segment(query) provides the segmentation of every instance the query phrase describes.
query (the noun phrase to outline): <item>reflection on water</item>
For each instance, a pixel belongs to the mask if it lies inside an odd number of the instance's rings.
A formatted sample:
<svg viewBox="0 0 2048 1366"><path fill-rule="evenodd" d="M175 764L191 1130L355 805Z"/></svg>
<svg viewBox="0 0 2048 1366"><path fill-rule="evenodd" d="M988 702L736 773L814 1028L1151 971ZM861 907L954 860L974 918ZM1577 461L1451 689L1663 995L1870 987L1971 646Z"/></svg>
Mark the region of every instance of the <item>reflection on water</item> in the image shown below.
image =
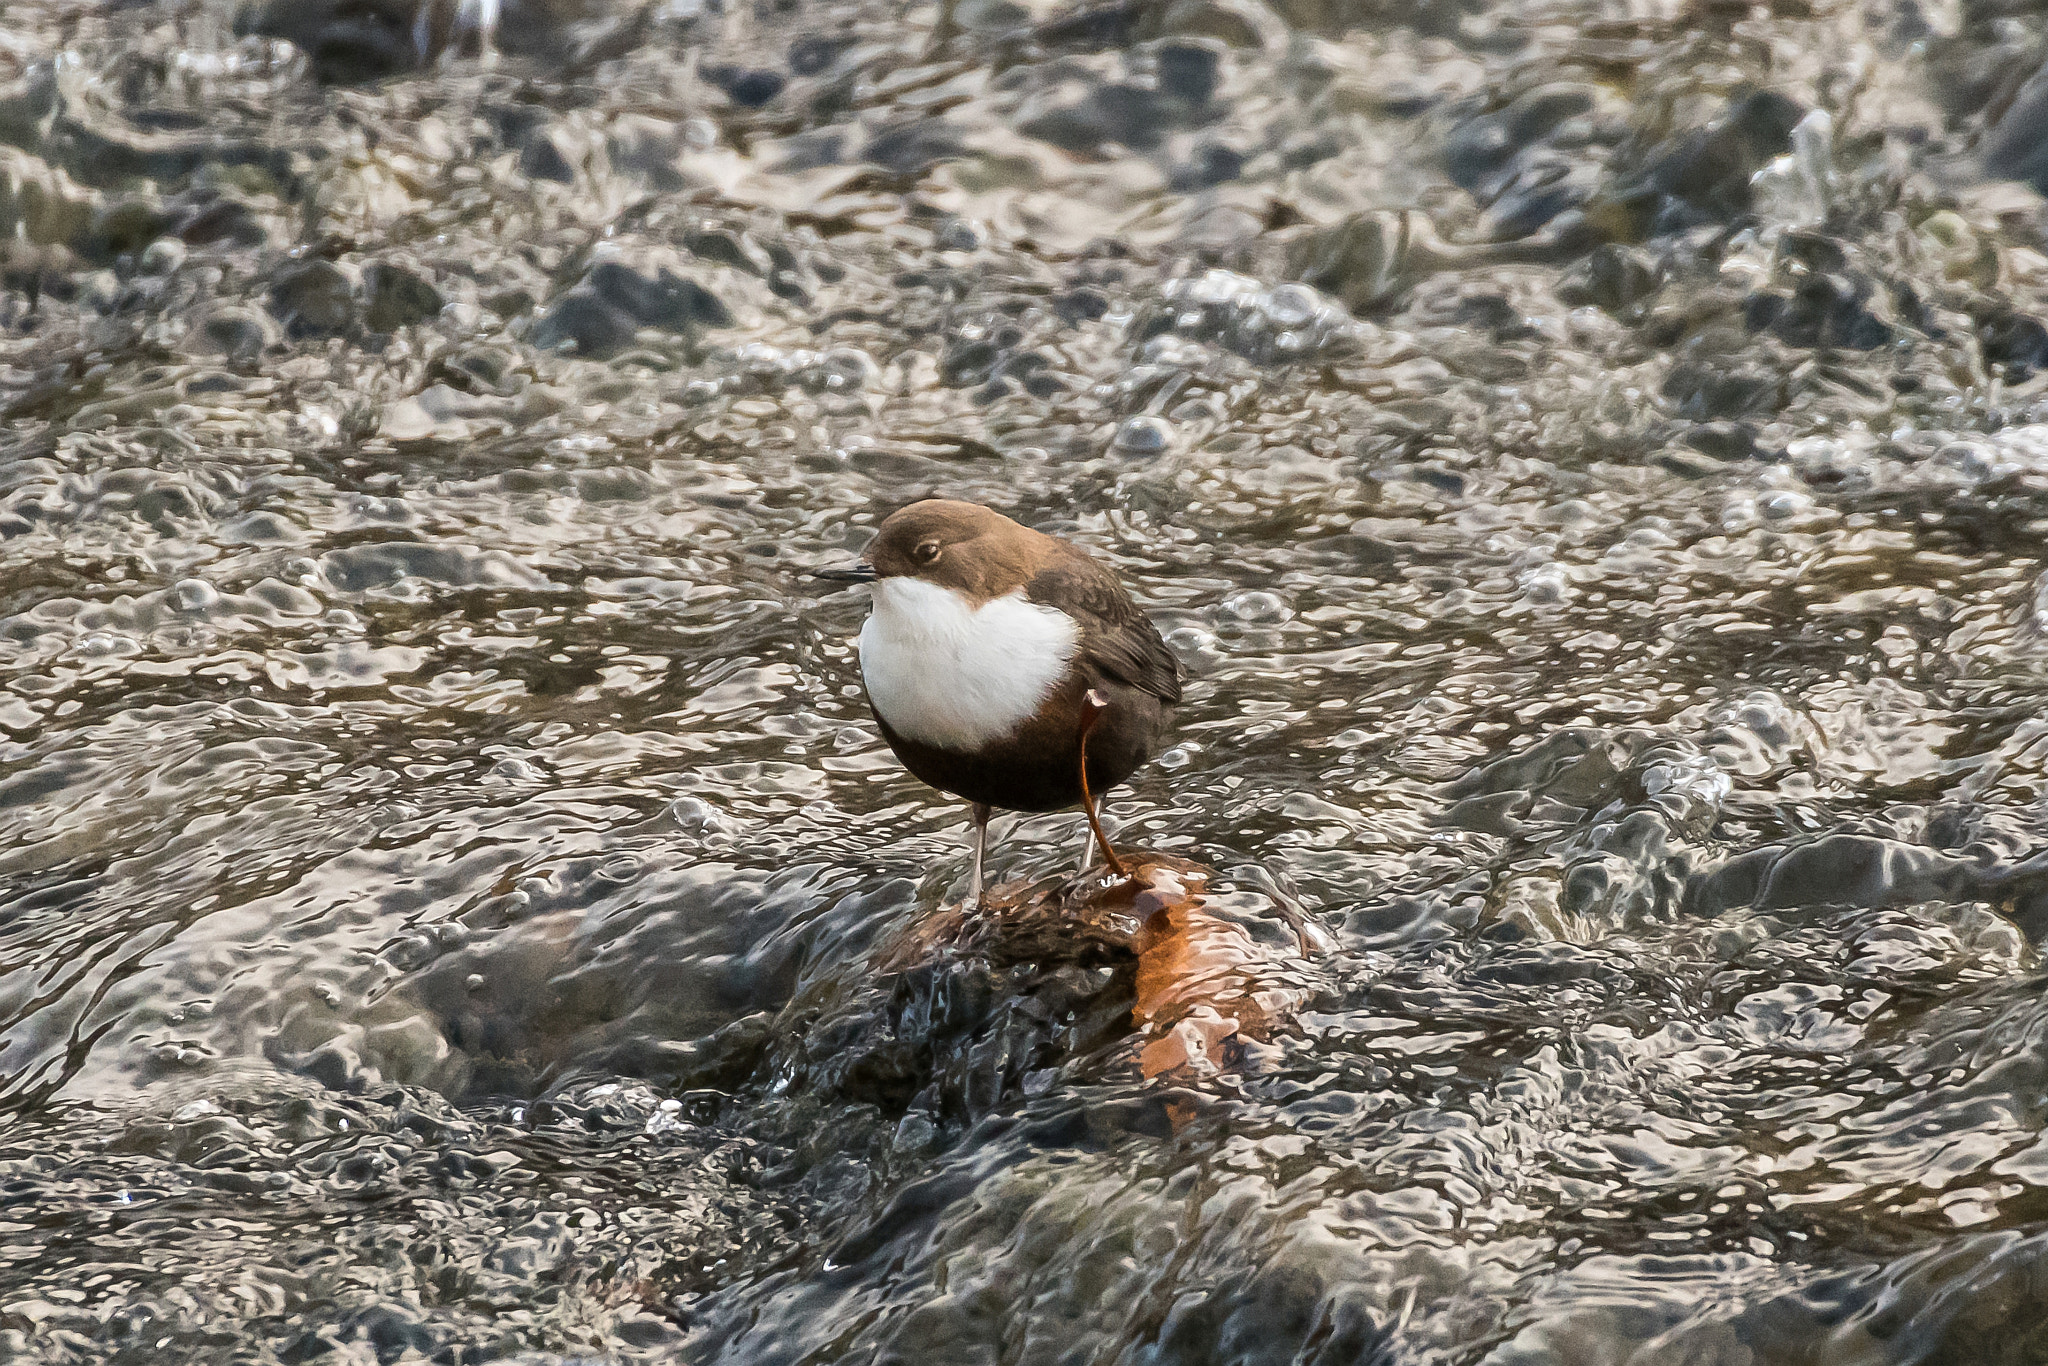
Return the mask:
<svg viewBox="0 0 2048 1366"><path fill-rule="evenodd" d="M2034 941L2048 928L2047 250L2040 14L2016 6L1754 7L1276 4L509 4L482 52L484 5L46 4L10 8L0 41L0 1136L0 1356L28 1361L1325 1363L2032 1362L2048 1350L2048 1022ZM1216 869L1184 963L1228 960L1227 998L1176 998L1122 945L973 940L899 952L966 879L965 812L908 779L871 728L850 649L865 603L804 578L928 493L975 499L1091 546L1135 588L1191 675L1174 747L1106 803L1121 839ZM1008 818L997 876L1047 878L1071 858L1077 816Z"/></svg>

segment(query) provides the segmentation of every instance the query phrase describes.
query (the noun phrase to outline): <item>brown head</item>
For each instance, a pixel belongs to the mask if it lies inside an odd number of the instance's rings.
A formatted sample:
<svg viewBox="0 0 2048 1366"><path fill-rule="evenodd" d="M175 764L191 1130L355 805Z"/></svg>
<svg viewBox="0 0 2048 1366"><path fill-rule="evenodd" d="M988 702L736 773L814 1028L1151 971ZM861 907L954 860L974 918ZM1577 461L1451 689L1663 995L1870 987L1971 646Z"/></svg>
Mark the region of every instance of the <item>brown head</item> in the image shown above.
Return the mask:
<svg viewBox="0 0 2048 1366"><path fill-rule="evenodd" d="M946 587L978 603L1015 591L1035 575L1060 550L1062 543L978 504L935 498L910 505L887 517L861 555L861 563L851 568L817 571L817 577L844 582L862 582L899 577L912 577Z"/></svg>

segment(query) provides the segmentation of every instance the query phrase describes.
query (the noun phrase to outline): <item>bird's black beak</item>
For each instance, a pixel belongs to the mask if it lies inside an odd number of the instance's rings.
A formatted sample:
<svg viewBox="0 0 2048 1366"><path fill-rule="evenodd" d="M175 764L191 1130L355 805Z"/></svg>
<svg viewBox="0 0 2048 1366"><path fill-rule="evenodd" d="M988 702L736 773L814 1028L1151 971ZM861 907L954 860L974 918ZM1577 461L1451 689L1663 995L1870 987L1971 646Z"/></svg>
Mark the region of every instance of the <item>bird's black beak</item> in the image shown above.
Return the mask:
<svg viewBox="0 0 2048 1366"><path fill-rule="evenodd" d="M873 582L878 576L876 571L871 565L864 563L857 563L849 567L814 570L811 577L835 582L854 583Z"/></svg>

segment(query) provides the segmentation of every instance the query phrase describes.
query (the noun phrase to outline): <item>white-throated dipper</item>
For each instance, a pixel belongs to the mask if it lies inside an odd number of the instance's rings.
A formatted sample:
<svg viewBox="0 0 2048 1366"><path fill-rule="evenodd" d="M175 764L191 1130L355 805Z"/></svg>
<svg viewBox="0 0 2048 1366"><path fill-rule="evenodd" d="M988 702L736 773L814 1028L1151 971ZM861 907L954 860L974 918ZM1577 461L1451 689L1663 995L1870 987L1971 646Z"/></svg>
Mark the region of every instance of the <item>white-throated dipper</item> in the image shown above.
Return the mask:
<svg viewBox="0 0 2048 1366"><path fill-rule="evenodd" d="M854 567L816 571L825 580L874 583L874 607L858 639L864 687L882 734L905 767L919 780L970 802L977 834L967 905L978 906L991 808L1043 812L1082 804L1094 839L1112 871L1125 872L1098 823L1093 796L1127 779L1161 745L1182 692L1176 659L1116 577L1084 550L974 503L927 499L887 517Z"/></svg>

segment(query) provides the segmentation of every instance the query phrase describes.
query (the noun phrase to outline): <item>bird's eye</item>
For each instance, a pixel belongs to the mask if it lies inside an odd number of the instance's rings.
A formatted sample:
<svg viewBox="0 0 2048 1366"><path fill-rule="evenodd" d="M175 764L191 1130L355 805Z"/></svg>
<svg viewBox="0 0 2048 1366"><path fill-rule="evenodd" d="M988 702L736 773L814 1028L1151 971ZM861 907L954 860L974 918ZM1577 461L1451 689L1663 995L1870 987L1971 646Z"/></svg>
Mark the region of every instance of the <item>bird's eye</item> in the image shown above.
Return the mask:
<svg viewBox="0 0 2048 1366"><path fill-rule="evenodd" d="M937 560L941 553L941 545L935 541L927 541L917 545L913 552L914 557L920 564L929 564Z"/></svg>

